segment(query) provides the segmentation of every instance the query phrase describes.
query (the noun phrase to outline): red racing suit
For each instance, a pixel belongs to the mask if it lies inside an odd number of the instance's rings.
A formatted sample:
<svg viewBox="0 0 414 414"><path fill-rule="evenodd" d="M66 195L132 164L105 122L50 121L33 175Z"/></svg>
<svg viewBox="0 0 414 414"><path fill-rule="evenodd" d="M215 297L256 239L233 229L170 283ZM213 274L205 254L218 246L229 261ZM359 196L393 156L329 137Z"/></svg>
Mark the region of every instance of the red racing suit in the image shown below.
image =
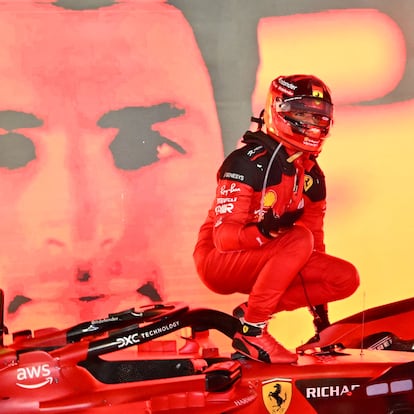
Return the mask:
<svg viewBox="0 0 414 414"><path fill-rule="evenodd" d="M326 188L324 175L314 157L302 155L297 157L262 131L253 132L247 131L243 138L244 146L234 151L226 158L218 171L216 197L205 221L201 226L193 255L197 271L204 284L213 291L220 294L245 293L249 295L248 308L245 319L252 323L265 321L276 312L331 302L350 296L359 286L359 277L356 269L350 262L325 254L323 224L326 205ZM303 208L303 214L293 226L280 232L274 237L264 237L257 225L262 214L270 208L279 216L285 212Z"/></svg>

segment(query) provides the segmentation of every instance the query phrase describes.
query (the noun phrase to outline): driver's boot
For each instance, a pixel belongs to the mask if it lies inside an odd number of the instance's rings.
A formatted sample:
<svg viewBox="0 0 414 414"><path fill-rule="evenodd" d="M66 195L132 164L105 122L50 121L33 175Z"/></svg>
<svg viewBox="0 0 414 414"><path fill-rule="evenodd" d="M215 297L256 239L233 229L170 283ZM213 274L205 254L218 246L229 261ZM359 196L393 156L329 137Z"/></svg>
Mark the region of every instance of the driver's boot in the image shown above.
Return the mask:
<svg viewBox="0 0 414 414"><path fill-rule="evenodd" d="M309 309L314 318L313 322L315 330L315 335L308 340L305 344L311 344L320 341L320 333L325 329L330 326L330 323L328 315L328 308L327 304L320 304L322 305L317 305Z"/></svg>
<svg viewBox="0 0 414 414"><path fill-rule="evenodd" d="M267 328L267 322L253 324L243 321L242 324L242 332L239 332L234 336L232 344L235 350L247 357L258 361L277 364L286 363L284 364L297 362L298 356L285 348L270 335Z"/></svg>

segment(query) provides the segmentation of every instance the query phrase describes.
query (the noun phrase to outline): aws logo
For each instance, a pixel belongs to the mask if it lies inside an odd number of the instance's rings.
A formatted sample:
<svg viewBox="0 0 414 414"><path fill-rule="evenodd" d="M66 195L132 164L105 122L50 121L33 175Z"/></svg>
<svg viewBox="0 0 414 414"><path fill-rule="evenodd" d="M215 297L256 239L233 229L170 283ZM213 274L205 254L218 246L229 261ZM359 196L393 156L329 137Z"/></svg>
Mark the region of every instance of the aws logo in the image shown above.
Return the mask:
<svg viewBox="0 0 414 414"><path fill-rule="evenodd" d="M291 401L292 393L292 385L291 380L287 379L274 379L262 383L262 395L264 404L267 410L271 414L283 414L287 411Z"/></svg>
<svg viewBox="0 0 414 414"><path fill-rule="evenodd" d="M16 386L27 389L35 389L40 388L48 384L52 384L53 380L51 373L52 373L51 368L49 364L45 363L45 364L29 366L17 369L17 377Z"/></svg>

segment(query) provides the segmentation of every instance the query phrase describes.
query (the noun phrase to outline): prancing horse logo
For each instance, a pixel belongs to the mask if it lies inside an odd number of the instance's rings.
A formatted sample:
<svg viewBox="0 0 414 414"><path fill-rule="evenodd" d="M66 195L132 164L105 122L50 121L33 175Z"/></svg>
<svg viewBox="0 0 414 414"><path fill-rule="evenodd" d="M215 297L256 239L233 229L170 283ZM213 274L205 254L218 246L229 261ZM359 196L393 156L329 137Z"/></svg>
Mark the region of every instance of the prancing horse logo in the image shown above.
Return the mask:
<svg viewBox="0 0 414 414"><path fill-rule="evenodd" d="M289 406L291 399L292 391L292 387L291 380L287 379L274 379L267 381L262 382L262 395L264 404L270 414L284 414L287 410Z"/></svg>
<svg viewBox="0 0 414 414"><path fill-rule="evenodd" d="M278 383L277 382L274 386L275 390L268 393L269 398L273 398L274 399L276 403L279 409L286 400L286 392L284 393L284 397L283 399L280 395L281 391L281 385Z"/></svg>

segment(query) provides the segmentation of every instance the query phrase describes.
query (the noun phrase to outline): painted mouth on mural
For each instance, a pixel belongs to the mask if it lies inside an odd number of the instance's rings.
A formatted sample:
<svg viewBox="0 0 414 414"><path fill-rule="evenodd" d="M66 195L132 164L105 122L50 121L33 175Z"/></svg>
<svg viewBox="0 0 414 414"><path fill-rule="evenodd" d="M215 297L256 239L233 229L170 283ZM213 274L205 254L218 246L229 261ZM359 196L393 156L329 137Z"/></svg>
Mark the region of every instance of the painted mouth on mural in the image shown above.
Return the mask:
<svg viewBox="0 0 414 414"><path fill-rule="evenodd" d="M130 292L130 293L144 297L152 302L162 302L163 299L156 287L153 281L145 281L141 286ZM16 312L20 307L33 301L33 299L27 296L18 294L9 302L8 309L8 313L12 314ZM86 304L86 303L93 302L104 299L119 295L120 294L104 294L102 293L98 294L94 293L94 294L80 296L73 299L74 301ZM61 298L56 298L56 301L61 301ZM123 295L127 293L128 292L123 292Z"/></svg>
<svg viewBox="0 0 414 414"><path fill-rule="evenodd" d="M101 295L97 295L83 296L78 298L79 301L84 302L90 302L101 299L105 298L105 295L103 294L99 294Z"/></svg>

